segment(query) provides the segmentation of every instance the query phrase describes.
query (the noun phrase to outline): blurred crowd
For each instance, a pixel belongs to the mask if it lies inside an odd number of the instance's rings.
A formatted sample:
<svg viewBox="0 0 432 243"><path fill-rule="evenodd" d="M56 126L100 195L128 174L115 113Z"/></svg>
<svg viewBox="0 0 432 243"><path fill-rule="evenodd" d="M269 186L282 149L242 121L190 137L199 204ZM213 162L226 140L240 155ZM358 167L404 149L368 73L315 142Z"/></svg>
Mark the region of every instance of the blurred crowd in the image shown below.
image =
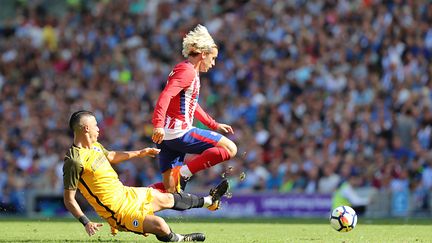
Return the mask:
<svg viewBox="0 0 432 243"><path fill-rule="evenodd" d="M199 23L206 25L219 47L216 65L208 74L201 75L200 105L218 121L232 125L236 134L229 136L239 147L238 157L195 176L186 189L195 192L205 191L223 176L229 176L233 194L244 192L280 192L331 193L352 174L361 175L362 185L386 191L412 191L419 207L427 207L427 199L432 187L432 105L432 5L431 1L389 0L296 0L284 1L268 0L234 1L213 0L205 1L188 0L184 1L129 0L125 1L66 1L70 5L65 15L59 17L46 10L50 7L34 0L17 6L15 16L0 28L0 200L3 205L15 205L18 211L24 208L26 191L62 193L62 157L73 141L67 123L70 114L80 108L95 111L101 131L100 141L110 150L130 150L154 145L150 139L152 131L151 119L154 105L173 66L182 59L181 44L183 36ZM156 159L140 159L117 166L120 178L126 185L141 186L161 181Z"/></svg>

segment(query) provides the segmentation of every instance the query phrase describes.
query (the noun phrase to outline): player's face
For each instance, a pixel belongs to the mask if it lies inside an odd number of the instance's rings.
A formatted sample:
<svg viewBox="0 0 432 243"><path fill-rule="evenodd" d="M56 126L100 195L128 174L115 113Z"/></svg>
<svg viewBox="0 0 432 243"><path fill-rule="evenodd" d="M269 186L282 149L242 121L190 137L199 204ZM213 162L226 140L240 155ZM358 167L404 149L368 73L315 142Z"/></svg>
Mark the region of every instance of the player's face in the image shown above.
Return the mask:
<svg viewBox="0 0 432 243"><path fill-rule="evenodd" d="M89 135L90 139L92 143L97 141L99 133L99 129L97 125L97 122L94 116L89 116L86 124L87 128L87 131Z"/></svg>
<svg viewBox="0 0 432 243"><path fill-rule="evenodd" d="M217 48L213 48L211 52L207 53L203 53L203 59L200 65L200 72L206 72L215 65L215 61L217 57L218 53L218 52Z"/></svg>

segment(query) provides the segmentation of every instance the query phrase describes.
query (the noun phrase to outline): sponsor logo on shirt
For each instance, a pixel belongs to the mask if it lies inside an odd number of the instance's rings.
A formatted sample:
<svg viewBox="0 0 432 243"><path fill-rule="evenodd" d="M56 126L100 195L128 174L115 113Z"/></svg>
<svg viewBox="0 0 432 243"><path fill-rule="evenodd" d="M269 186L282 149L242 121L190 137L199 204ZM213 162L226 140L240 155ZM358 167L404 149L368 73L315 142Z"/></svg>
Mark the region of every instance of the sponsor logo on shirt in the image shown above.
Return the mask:
<svg viewBox="0 0 432 243"><path fill-rule="evenodd" d="M104 155L100 155L96 157L91 166L92 170L95 171L101 166L104 164L107 159L106 158Z"/></svg>

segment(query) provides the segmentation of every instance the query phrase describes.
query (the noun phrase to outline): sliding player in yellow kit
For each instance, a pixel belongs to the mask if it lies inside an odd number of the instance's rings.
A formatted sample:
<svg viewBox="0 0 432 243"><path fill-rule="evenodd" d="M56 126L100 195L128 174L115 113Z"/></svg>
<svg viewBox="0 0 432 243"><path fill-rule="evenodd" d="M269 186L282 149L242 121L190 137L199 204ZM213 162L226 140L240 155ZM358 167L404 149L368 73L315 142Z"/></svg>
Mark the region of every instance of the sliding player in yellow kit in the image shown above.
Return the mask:
<svg viewBox="0 0 432 243"><path fill-rule="evenodd" d="M69 123L70 128L74 131L74 141L66 155L63 169L64 191L64 202L66 207L85 227L87 233L92 237L103 224L91 222L83 213L75 198L77 188L99 215L107 221L114 230L127 231L145 235L149 233L155 234L158 240L166 242L191 241L204 241L205 237L203 233L177 234L172 231L163 218L153 215L153 213L165 209L183 210L194 208L209 207L218 202L228 189L228 184L226 180L210 191L211 196L201 197L186 193L163 193L153 188L139 187L128 187L123 185L111 165L133 158L149 156L153 157L159 153L159 149L147 148L136 151L108 151L97 141L99 130L94 114L88 111L79 111L72 114Z"/></svg>

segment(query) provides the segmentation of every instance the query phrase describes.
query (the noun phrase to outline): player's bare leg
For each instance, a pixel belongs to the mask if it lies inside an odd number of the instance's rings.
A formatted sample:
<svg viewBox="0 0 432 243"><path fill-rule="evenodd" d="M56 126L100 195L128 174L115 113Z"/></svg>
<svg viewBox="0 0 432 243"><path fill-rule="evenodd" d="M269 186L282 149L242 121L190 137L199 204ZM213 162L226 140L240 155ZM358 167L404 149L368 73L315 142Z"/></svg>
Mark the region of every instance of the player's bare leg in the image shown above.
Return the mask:
<svg viewBox="0 0 432 243"><path fill-rule="evenodd" d="M157 190L152 190L153 202L152 201L153 211L155 212L166 209L169 209L173 207L174 205L174 197L172 193L163 193Z"/></svg>
<svg viewBox="0 0 432 243"><path fill-rule="evenodd" d="M153 215L147 215L144 220L143 225L144 230L143 234L150 233L155 234L158 240L164 242L169 242L190 241L188 242L197 241L205 241L205 235L201 233L183 234L178 234L173 232L163 218Z"/></svg>
<svg viewBox="0 0 432 243"><path fill-rule="evenodd" d="M234 142L233 142L229 139L224 136L222 136L222 137L219 141L216 146L219 147L225 148L228 152L231 159L232 158L237 154L237 147Z"/></svg>
<svg viewBox="0 0 432 243"><path fill-rule="evenodd" d="M173 174L173 169L169 169L161 174L163 178L162 177L163 184L165 188L166 192L173 193L178 192L177 188L177 184Z"/></svg>
<svg viewBox="0 0 432 243"><path fill-rule="evenodd" d="M174 193L175 192L179 192L183 191L186 185L186 181L190 178L183 176L182 176L180 171L182 166L176 166L175 168L169 169L163 173L162 172L163 179L163 183L166 192Z"/></svg>

